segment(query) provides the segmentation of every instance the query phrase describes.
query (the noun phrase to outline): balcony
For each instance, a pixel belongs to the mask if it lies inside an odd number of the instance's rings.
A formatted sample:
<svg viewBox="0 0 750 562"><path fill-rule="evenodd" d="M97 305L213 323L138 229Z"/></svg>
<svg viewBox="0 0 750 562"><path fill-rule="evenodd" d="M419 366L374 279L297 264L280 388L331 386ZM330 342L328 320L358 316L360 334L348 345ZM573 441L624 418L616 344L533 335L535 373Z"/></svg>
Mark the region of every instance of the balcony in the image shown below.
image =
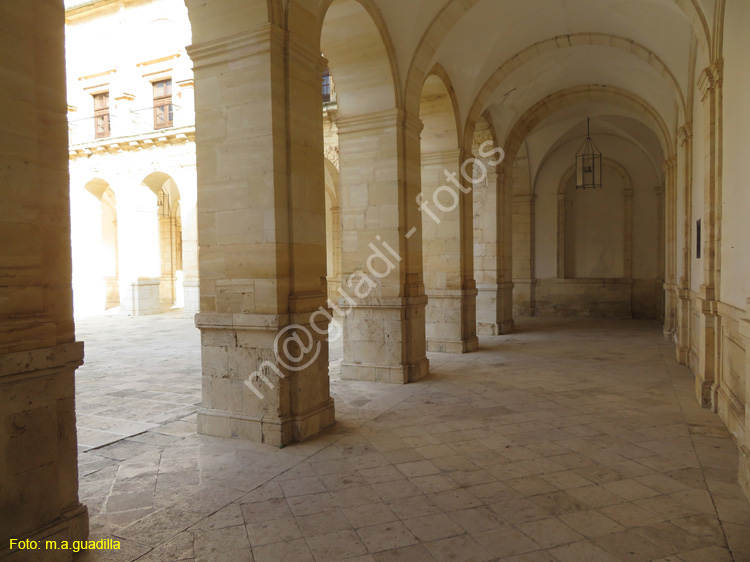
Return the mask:
<svg viewBox="0 0 750 562"><path fill-rule="evenodd" d="M100 152L116 152L179 142L194 140L195 129L194 122L194 113L172 103L171 110L166 106L155 106L109 114L108 126L103 126L100 118L94 116L77 119L69 119L69 148L71 156L89 154Z"/></svg>

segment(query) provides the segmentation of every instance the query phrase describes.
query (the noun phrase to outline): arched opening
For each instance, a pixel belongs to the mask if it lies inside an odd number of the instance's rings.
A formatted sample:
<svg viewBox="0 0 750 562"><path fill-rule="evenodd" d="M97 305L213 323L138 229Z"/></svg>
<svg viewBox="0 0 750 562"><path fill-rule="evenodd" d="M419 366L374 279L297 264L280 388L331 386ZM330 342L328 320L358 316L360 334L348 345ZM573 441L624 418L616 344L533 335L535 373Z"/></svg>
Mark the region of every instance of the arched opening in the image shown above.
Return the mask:
<svg viewBox="0 0 750 562"><path fill-rule="evenodd" d="M339 204L341 216L341 285L346 294L331 300L336 309L341 303L344 316L342 378L399 383L417 380L427 374L424 337L424 302L422 292L421 234L405 236L412 226L418 231L421 224L418 208L411 203L418 192L418 184L407 183L400 163L404 157L404 128L417 125L412 120L407 124L400 110L393 50L378 10L368 3L351 0L336 0L329 5L322 20L320 46L336 89L335 122L338 142ZM409 131L409 142L416 150L414 133ZM289 20L294 21L297 14L293 3ZM407 188L413 190L413 196L404 196Z"/></svg>
<svg viewBox="0 0 750 562"><path fill-rule="evenodd" d="M157 196L158 224L158 244L160 260L160 273L159 300L162 309L168 309L174 306L180 307L184 306L182 234L182 224L180 192L173 178L162 172L155 172L146 177L142 182Z"/></svg>
<svg viewBox="0 0 750 562"><path fill-rule="evenodd" d="M145 177L138 186L122 190L120 197L123 209L120 216L119 243L121 262L121 314L132 316L158 314L184 303L182 280L182 231L180 193L176 183L171 176L163 172L153 172Z"/></svg>
<svg viewBox="0 0 750 562"><path fill-rule="evenodd" d="M74 308L76 315L86 315L99 314L119 306L119 269L118 246L117 205L115 194L108 183L101 179L97 178L88 182L81 191L72 193L71 202L72 230L71 239L73 254Z"/></svg>

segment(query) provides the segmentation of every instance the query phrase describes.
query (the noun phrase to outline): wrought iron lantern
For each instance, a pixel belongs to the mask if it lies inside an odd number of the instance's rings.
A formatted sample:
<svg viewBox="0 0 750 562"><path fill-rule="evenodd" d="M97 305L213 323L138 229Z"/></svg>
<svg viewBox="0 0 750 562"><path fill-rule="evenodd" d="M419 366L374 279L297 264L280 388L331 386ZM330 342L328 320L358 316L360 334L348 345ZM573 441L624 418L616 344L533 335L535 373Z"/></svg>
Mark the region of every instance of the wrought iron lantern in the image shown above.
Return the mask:
<svg viewBox="0 0 750 562"><path fill-rule="evenodd" d="M581 189L598 188L602 187L602 155L598 148L590 136L590 119L587 119L587 137L576 155L576 188Z"/></svg>

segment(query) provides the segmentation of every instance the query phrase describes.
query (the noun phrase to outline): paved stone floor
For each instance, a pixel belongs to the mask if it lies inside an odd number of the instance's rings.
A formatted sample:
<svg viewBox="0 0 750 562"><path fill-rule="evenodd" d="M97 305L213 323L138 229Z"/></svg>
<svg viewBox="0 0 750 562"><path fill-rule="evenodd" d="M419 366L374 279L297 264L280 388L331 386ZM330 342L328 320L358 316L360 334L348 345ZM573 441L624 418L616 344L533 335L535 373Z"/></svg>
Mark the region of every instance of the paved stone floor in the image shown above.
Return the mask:
<svg viewBox="0 0 750 562"><path fill-rule="evenodd" d="M521 319L516 335L482 338L479 352L461 356L430 354L432 376L417 384L397 386L336 380L340 346L333 348L332 389L337 405L337 425L314 440L281 449L195 434L195 410L200 398L199 337L191 322L172 315L146 318L101 317L78 320L78 334L86 343L86 365L79 370L77 379L80 437L80 496L90 509L92 538L117 537L121 551L86 552L79 560L238 562L419 561L607 562L648 560L698 562L750 560L750 508L736 483L737 449L716 416L696 406L690 372L674 363L672 346L661 338L657 324L629 321Z"/></svg>

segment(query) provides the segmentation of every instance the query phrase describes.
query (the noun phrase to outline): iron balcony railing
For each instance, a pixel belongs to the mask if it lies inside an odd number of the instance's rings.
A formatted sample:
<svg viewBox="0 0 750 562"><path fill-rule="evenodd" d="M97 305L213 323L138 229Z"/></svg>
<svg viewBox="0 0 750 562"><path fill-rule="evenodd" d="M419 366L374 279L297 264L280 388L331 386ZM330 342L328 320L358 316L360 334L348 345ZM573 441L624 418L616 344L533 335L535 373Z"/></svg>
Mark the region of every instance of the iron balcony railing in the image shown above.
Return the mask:
<svg viewBox="0 0 750 562"><path fill-rule="evenodd" d="M69 135L69 144L74 145L103 140L110 138L117 138L144 134L152 132L157 133L162 130L177 127L184 127L194 125L194 119L192 115L188 116L181 106L173 104L160 105L122 112L108 114L109 120L108 127L102 125L101 116L94 116L76 119L69 119L68 123Z"/></svg>

